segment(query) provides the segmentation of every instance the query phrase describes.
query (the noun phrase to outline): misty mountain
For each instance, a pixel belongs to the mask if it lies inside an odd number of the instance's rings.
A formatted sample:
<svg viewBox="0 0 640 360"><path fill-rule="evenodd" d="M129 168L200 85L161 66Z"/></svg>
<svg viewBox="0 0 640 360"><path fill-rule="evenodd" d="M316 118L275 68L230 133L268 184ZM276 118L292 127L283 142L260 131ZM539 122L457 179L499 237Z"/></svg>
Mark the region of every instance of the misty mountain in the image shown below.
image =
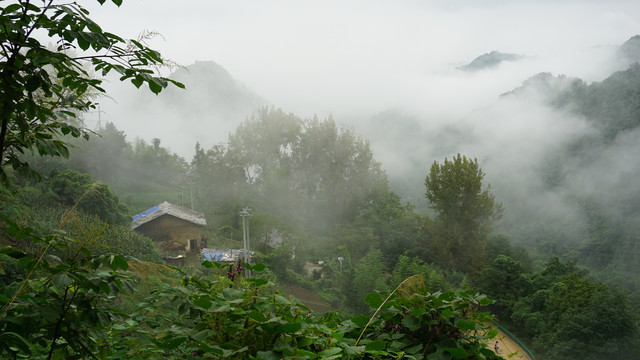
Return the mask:
<svg viewBox="0 0 640 360"><path fill-rule="evenodd" d="M592 269L594 276L633 289L640 289L640 284L619 274L640 271L636 261L628 260L640 256L639 243L640 196L637 191L640 186L640 144L636 141L640 135L640 65L636 64L612 74L601 81L589 83L577 77L539 73L523 81L522 85L499 96L494 103L473 111L463 118L452 121L434 118L395 108L378 113L357 130L369 140L375 155L388 173L391 189L416 205L420 212L428 212L424 196L424 180L431 163L459 153L478 160L497 199L505 204L505 213L499 229L516 244L523 246L539 258L562 256L576 260ZM621 48L631 49L635 36Z"/></svg>
<svg viewBox="0 0 640 360"><path fill-rule="evenodd" d="M477 57L470 63L466 65L458 68L461 70L468 71L477 71L486 69L494 67L498 65L503 62L511 62L519 60L525 57L522 55L507 53L503 53L495 50L488 53L486 53Z"/></svg>
<svg viewBox="0 0 640 360"><path fill-rule="evenodd" d="M233 78L227 70L213 61L200 61L175 71L169 77L185 84L186 88L169 87L157 96L147 91L135 91L127 90L126 96L120 96L121 100L118 108L123 110L122 114L108 113L107 120L113 121L115 117L131 119L121 126L126 133L144 133L143 137L148 141L154 138L162 139L163 143L169 146L172 151L188 158L193 154L196 142L200 142L204 148L208 148L216 144L226 141L228 134L234 131L237 126L259 108L268 104L267 100L252 91L239 81Z"/></svg>
<svg viewBox="0 0 640 360"><path fill-rule="evenodd" d="M611 140L620 134L633 129L640 125L640 64L636 63L626 70L617 72L602 81L589 84L578 78L569 78L563 75L555 76L549 73L541 73L526 80L522 86L502 95L504 97L512 96L521 97L537 94L547 103L557 109L565 110L584 117L599 130L605 139Z"/></svg>
<svg viewBox="0 0 640 360"><path fill-rule="evenodd" d="M621 59L629 64L640 62L640 35L635 35L628 40L619 47L618 51L618 55Z"/></svg>

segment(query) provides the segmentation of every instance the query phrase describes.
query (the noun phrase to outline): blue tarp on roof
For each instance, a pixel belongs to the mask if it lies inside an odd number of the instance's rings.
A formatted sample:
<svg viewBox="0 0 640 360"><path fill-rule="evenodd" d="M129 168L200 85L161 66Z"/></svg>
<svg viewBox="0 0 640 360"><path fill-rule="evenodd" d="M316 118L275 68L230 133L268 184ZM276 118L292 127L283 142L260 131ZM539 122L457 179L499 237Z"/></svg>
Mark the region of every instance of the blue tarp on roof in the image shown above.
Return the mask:
<svg viewBox="0 0 640 360"><path fill-rule="evenodd" d="M203 250L202 254L206 260L214 262L220 262L224 260L224 256L223 253L219 252L204 252Z"/></svg>
<svg viewBox="0 0 640 360"><path fill-rule="evenodd" d="M146 216L153 213L159 209L159 205L154 207L153 207L138 214L133 216L133 219L134 221L144 216Z"/></svg>

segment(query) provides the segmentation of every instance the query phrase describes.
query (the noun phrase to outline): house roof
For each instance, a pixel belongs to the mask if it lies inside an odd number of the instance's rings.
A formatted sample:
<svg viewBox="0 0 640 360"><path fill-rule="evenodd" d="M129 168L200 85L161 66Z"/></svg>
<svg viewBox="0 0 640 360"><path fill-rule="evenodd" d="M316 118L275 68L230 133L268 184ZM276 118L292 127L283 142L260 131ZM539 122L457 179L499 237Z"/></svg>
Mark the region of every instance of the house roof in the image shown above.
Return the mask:
<svg viewBox="0 0 640 360"><path fill-rule="evenodd" d="M209 261L218 262L233 263L238 261L238 259L243 257L244 251L243 249L218 249L204 248L201 252L204 259Z"/></svg>
<svg viewBox="0 0 640 360"><path fill-rule="evenodd" d="M201 226L207 226L204 215L202 213L176 205L170 203L165 201L165 202L146 210L134 216L131 228L134 229L163 215L169 215L189 222Z"/></svg>

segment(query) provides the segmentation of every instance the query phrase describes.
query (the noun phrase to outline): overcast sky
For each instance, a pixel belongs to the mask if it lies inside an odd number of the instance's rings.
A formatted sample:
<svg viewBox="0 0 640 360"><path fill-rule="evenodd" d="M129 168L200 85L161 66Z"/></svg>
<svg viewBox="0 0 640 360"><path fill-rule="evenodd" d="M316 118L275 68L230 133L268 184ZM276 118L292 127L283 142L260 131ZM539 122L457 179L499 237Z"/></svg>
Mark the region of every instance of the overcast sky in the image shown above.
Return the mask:
<svg viewBox="0 0 640 360"><path fill-rule="evenodd" d="M609 49L640 33L640 0L537 0L333 1L145 0L125 0L120 9L111 3L99 7L97 1L81 1L91 12L91 17L106 30L133 39L143 30L154 30L164 35L149 44L165 56L186 66L198 60L212 60L227 69L233 77L273 103L302 117L333 114L337 120L370 116L387 108L396 107L428 112L435 117L457 117L494 101L499 94L512 89L527 78L541 71L580 77L588 81L600 80L610 73ZM466 74L454 69L491 50L526 55L527 60L501 67L500 73Z"/></svg>

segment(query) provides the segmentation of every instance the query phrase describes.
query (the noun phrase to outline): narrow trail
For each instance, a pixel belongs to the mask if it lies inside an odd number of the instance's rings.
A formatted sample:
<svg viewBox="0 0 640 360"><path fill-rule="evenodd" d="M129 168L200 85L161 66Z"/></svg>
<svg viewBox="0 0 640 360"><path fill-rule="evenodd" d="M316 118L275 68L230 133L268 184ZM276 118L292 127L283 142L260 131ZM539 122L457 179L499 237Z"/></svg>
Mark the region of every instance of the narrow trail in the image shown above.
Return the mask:
<svg viewBox="0 0 640 360"><path fill-rule="evenodd" d="M284 287L283 292L288 295L292 295L313 311L319 313L324 313L331 310L331 306L314 293L308 290L296 285L292 284L285 284Z"/></svg>
<svg viewBox="0 0 640 360"><path fill-rule="evenodd" d="M498 354L504 358L511 359L516 359L533 360L523 348L509 336L500 330L500 334L495 338L493 342L489 344L492 350L496 340L498 341L499 349ZM510 357L508 356L512 354L516 354Z"/></svg>

